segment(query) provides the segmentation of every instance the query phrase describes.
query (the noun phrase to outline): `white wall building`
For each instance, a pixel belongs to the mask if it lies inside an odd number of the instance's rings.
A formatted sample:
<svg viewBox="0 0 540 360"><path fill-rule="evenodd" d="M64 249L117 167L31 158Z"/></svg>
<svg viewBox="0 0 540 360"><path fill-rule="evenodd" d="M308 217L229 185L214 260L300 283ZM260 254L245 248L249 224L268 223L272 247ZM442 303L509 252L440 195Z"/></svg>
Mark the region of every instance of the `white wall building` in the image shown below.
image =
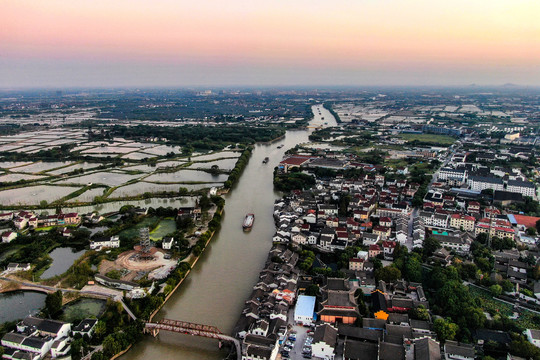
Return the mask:
<svg viewBox="0 0 540 360"><path fill-rule="evenodd" d="M100 238L93 240L90 241L90 249L95 250L99 250L103 248L119 248L120 244L119 236L113 236L109 238Z"/></svg>
<svg viewBox="0 0 540 360"><path fill-rule="evenodd" d="M312 357L330 360L334 359L334 354L337 341L337 329L332 326L328 324L324 324L317 327L315 331L313 336L312 349Z"/></svg>
<svg viewBox="0 0 540 360"><path fill-rule="evenodd" d="M315 307L316 297L313 296L299 295L294 312L294 321L299 324L308 325L312 325L314 318Z"/></svg>

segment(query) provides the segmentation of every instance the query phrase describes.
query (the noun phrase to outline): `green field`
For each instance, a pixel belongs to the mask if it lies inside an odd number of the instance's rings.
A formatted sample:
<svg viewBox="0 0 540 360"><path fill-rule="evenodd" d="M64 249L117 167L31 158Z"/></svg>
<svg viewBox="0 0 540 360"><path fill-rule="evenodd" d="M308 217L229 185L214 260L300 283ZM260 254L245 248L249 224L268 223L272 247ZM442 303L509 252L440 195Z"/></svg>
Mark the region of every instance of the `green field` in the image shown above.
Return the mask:
<svg viewBox="0 0 540 360"><path fill-rule="evenodd" d="M142 221L135 226L132 227L122 231L119 235L122 237L130 238L134 238L139 237L139 229L143 228L144 227L149 227L157 221L159 220L159 218L154 216L150 216L152 217L147 217Z"/></svg>
<svg viewBox="0 0 540 360"><path fill-rule="evenodd" d="M409 142L416 141L433 144L434 145L439 145L443 146L452 144L457 140L450 136L445 135L429 134L399 134L398 137Z"/></svg>
<svg viewBox="0 0 540 360"><path fill-rule="evenodd" d="M469 290L471 294L474 297L480 300L482 309L491 314L495 314L499 313L506 316L512 316L514 311L511 305L493 298L489 292L474 286L469 286ZM521 313L518 319L514 320L520 328L525 329L529 328L536 329L540 328L540 323L536 320L536 315L532 312L524 309L520 309Z"/></svg>
<svg viewBox="0 0 540 360"><path fill-rule="evenodd" d="M165 236L176 231L176 223L174 220L170 219L165 219L161 221L156 229L150 233L150 236L151 240L156 241L160 240Z"/></svg>

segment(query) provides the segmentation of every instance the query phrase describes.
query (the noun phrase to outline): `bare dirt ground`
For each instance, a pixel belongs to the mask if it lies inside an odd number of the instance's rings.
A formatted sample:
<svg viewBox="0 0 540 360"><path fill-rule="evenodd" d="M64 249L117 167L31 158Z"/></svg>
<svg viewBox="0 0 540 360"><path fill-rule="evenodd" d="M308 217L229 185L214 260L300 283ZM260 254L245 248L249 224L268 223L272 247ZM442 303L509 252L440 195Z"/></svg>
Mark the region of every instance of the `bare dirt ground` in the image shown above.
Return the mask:
<svg viewBox="0 0 540 360"><path fill-rule="evenodd" d="M100 264L98 269L100 274L103 275L104 275L110 271L115 269L118 270L122 270L118 267L117 267L113 261L105 260L104 258Z"/></svg>
<svg viewBox="0 0 540 360"><path fill-rule="evenodd" d="M138 271L142 271L149 272L160 267L165 266L174 265L176 261L164 259L164 252L160 249L157 248L151 260L143 260L138 257L137 251L133 250L121 253L115 261L103 260L99 267L100 274L104 275L113 270L130 270L130 272L123 277L122 280L131 281L136 277Z"/></svg>

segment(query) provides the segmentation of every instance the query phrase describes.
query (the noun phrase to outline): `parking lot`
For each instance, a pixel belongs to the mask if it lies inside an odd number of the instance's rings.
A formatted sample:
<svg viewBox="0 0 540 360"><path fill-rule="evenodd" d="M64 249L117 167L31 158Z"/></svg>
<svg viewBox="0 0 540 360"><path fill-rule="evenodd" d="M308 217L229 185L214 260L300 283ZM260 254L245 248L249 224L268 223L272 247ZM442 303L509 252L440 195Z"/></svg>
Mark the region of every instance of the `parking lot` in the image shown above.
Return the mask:
<svg viewBox="0 0 540 360"><path fill-rule="evenodd" d="M280 348L280 354L282 359L286 359L299 360L307 358L312 358L307 354L302 351L306 348L311 348L310 344L306 347L306 341L308 337L312 339L312 333L308 334L308 331L313 331L308 327L300 326L294 324L293 311L291 310L289 314L289 322L290 328L286 337L293 336L297 339L295 341L289 340L288 344L284 341ZM285 348L291 348L287 353Z"/></svg>

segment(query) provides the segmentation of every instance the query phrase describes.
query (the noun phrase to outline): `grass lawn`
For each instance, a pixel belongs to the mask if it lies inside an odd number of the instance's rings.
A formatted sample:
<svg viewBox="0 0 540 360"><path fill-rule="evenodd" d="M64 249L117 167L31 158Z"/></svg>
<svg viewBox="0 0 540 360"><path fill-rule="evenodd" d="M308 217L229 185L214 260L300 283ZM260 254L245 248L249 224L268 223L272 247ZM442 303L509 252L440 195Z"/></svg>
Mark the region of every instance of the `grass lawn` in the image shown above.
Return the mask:
<svg viewBox="0 0 540 360"><path fill-rule="evenodd" d="M445 135L429 134L399 134L398 137L404 140L409 141L414 141L416 140L421 142L430 143L434 145L439 145L443 146L452 144L457 140L450 136Z"/></svg>
<svg viewBox="0 0 540 360"><path fill-rule="evenodd" d="M56 227L57 226L50 226L46 227L36 228L33 230L37 232L44 231L49 231Z"/></svg>
<svg viewBox="0 0 540 360"><path fill-rule="evenodd" d="M176 223L174 220L170 219L165 219L161 221L156 229L150 233L150 236L151 240L156 241L160 240L165 236L176 231Z"/></svg>
<svg viewBox="0 0 540 360"><path fill-rule="evenodd" d="M22 247L22 245L16 245L13 247L11 247L0 255L0 261L3 261L13 254L19 251Z"/></svg>
<svg viewBox="0 0 540 360"><path fill-rule="evenodd" d="M385 159L385 160L384 164L388 167L393 167L391 168L396 169L402 167L408 167L409 165L409 164L406 160L402 159Z"/></svg>

